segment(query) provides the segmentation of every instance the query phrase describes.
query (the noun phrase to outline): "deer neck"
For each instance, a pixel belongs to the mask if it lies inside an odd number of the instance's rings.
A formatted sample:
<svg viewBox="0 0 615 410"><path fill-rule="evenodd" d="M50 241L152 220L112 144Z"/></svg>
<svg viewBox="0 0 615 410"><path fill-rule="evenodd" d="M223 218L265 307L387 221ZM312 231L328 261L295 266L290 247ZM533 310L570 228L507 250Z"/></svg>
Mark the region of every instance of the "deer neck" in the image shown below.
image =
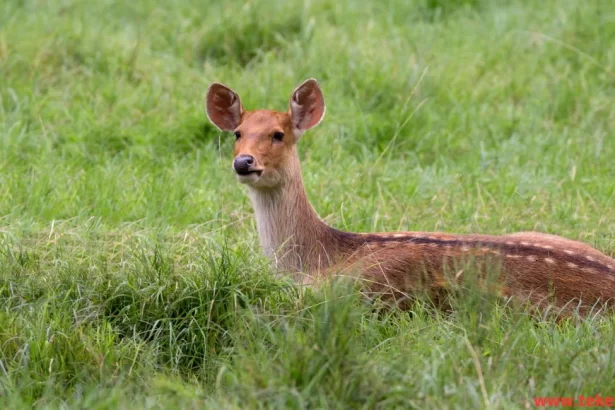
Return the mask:
<svg viewBox="0 0 615 410"><path fill-rule="evenodd" d="M257 227L261 245L266 255L271 258L277 269L283 271L306 272L325 267L330 265L330 252L335 252L336 246L333 229L328 226L318 215L309 202L303 183L299 164L297 159L293 165L286 170L285 182L282 186L271 189L263 189L250 187L249 191L255 213Z"/></svg>

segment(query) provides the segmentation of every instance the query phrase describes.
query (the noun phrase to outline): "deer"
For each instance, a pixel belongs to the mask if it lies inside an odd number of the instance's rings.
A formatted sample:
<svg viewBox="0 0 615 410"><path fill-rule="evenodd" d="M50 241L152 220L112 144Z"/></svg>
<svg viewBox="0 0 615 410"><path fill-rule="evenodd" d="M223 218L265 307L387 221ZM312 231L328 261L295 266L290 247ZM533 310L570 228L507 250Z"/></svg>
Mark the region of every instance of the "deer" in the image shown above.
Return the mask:
<svg viewBox="0 0 615 410"><path fill-rule="evenodd" d="M405 310L416 293L423 290L435 300L450 291L451 286L464 280L464 269L459 269L459 261L472 261L475 273L480 275L497 268L497 280L491 289L508 300L515 299L541 311L555 308L559 315L568 316L575 312L586 315L597 307L612 307L615 299L615 260L587 244L555 235L531 231L500 235L429 232L353 233L333 228L321 219L310 203L303 182L297 146L304 133L322 122L326 109L323 93L317 81L310 77L292 91L287 112L261 109L246 112L237 93L219 82L212 82L206 92L206 113L209 121L221 131L233 133L235 138L232 166L238 182L246 186L252 203L261 247L277 272L290 275L301 283L309 285L330 277L348 275L360 279L366 295L379 295Z"/></svg>

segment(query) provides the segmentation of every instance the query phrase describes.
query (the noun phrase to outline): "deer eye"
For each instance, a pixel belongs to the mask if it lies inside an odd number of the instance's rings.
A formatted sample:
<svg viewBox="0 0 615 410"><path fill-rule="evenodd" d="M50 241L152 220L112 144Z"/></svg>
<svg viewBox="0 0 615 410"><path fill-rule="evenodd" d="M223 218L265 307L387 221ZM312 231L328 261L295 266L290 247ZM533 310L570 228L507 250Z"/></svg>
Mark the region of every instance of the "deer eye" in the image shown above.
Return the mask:
<svg viewBox="0 0 615 410"><path fill-rule="evenodd" d="M237 140L238 139L241 137L241 133L239 131L235 131L234 134Z"/></svg>
<svg viewBox="0 0 615 410"><path fill-rule="evenodd" d="M273 139L277 141L282 141L284 136L284 133L280 131L278 131L273 134Z"/></svg>

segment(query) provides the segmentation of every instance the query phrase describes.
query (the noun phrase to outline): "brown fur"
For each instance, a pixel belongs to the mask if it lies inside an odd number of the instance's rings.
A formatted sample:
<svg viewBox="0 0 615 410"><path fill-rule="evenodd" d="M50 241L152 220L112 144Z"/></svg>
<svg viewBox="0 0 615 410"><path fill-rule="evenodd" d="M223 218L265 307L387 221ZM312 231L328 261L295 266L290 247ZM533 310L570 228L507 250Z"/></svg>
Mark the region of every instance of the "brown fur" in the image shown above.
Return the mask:
<svg viewBox="0 0 615 410"><path fill-rule="evenodd" d="M413 232L362 234L343 232L330 227L320 219L310 204L303 185L296 145L304 131L318 124L325 112L323 94L314 80L308 80L293 92L288 113L267 110L245 111L235 93L223 85L213 84L208 93L207 109L210 119L222 129L240 133L234 148L234 155L252 155L255 160L254 170L261 173L238 179L248 185L255 210L261 244L279 270L287 273L307 275L307 282L336 275L359 275L368 293L388 294L403 307L408 296L421 289L436 297L455 283L464 280L464 263L471 261L472 271L480 276L497 269L499 273L499 284L496 288L502 295L529 302L540 308L553 305L565 315L580 307L581 314L604 304L612 306L615 298L615 260L585 244L556 236L534 232L524 232L500 236ZM273 139L274 132L284 132L283 141Z"/></svg>

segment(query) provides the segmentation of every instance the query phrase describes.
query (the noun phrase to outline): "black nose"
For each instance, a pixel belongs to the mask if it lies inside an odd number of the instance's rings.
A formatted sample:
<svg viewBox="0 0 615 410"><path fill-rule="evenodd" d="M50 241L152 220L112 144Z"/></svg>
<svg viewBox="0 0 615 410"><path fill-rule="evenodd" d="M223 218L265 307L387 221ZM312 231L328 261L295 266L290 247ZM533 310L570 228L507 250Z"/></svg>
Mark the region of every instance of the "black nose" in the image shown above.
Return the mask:
<svg viewBox="0 0 615 410"><path fill-rule="evenodd" d="M245 175L250 174L251 168L254 164L255 160L253 156L249 155L239 155L234 159L233 166L236 172L241 175Z"/></svg>

